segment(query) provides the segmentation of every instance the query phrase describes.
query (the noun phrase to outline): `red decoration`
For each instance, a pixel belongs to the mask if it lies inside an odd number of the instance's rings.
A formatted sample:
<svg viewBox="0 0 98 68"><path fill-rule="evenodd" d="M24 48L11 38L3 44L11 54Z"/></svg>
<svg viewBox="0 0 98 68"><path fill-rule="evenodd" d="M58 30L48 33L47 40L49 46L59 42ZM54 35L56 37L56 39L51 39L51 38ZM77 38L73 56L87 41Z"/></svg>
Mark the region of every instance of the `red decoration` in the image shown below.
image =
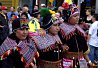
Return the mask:
<svg viewBox="0 0 98 68"><path fill-rule="evenodd" d="M63 8L68 9L69 8L69 4L66 2L62 4L62 6Z"/></svg>

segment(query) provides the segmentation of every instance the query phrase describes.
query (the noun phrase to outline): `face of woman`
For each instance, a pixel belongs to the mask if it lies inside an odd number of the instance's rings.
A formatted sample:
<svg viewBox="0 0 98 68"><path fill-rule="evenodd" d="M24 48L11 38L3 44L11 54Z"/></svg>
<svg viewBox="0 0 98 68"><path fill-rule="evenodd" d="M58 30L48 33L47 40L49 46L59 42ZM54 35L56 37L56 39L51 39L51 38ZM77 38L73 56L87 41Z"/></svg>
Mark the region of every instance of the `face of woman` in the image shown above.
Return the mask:
<svg viewBox="0 0 98 68"><path fill-rule="evenodd" d="M78 23L79 21L79 15L76 15L74 16L69 19L69 23L73 25Z"/></svg>
<svg viewBox="0 0 98 68"><path fill-rule="evenodd" d="M38 10L38 6L34 6L34 10Z"/></svg>
<svg viewBox="0 0 98 68"><path fill-rule="evenodd" d="M58 18L60 18L60 13L56 13L55 16Z"/></svg>
<svg viewBox="0 0 98 68"><path fill-rule="evenodd" d="M87 10L86 11L86 15L91 15L91 12Z"/></svg>
<svg viewBox="0 0 98 68"><path fill-rule="evenodd" d="M50 27L49 32L51 35L57 35L60 30L59 24L54 24Z"/></svg>
<svg viewBox="0 0 98 68"><path fill-rule="evenodd" d="M27 19L28 18L24 15L21 15L21 18Z"/></svg>
<svg viewBox="0 0 98 68"><path fill-rule="evenodd" d="M14 20L15 19L14 16L16 15L12 15L11 19Z"/></svg>
<svg viewBox="0 0 98 68"><path fill-rule="evenodd" d="M26 38L28 35L28 28L20 28L22 29L18 29L16 30L16 34L17 38L19 38L21 40L27 39Z"/></svg>

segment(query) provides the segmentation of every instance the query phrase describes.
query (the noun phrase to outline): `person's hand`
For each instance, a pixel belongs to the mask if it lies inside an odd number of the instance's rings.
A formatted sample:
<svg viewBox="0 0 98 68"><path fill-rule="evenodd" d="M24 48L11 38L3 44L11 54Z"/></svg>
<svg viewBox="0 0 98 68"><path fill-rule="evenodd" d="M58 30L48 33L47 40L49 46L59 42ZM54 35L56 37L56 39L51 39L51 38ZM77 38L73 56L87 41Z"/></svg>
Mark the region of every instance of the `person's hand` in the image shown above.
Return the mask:
<svg viewBox="0 0 98 68"><path fill-rule="evenodd" d="M93 65L94 64L90 61L88 61L88 64L91 68Z"/></svg>
<svg viewBox="0 0 98 68"><path fill-rule="evenodd" d="M59 19L60 23L63 23L64 21L65 20L61 18Z"/></svg>
<svg viewBox="0 0 98 68"><path fill-rule="evenodd" d="M5 26L0 25L0 28L3 28Z"/></svg>
<svg viewBox="0 0 98 68"><path fill-rule="evenodd" d="M56 41L55 45L62 45L62 42L60 41Z"/></svg>
<svg viewBox="0 0 98 68"><path fill-rule="evenodd" d="M64 51L68 51L69 49L70 48L66 45L63 45L63 49Z"/></svg>
<svg viewBox="0 0 98 68"><path fill-rule="evenodd" d="M43 29L39 29L38 32L40 36L45 36L46 35L46 31Z"/></svg>
<svg viewBox="0 0 98 68"><path fill-rule="evenodd" d="M94 61L94 62L97 66L98 62L98 61Z"/></svg>
<svg viewBox="0 0 98 68"><path fill-rule="evenodd" d="M34 63L31 62L30 64L26 64L25 67L26 68L30 68L28 67L33 68L34 68Z"/></svg>
<svg viewBox="0 0 98 68"><path fill-rule="evenodd" d="M90 66L93 66L93 63L89 63Z"/></svg>

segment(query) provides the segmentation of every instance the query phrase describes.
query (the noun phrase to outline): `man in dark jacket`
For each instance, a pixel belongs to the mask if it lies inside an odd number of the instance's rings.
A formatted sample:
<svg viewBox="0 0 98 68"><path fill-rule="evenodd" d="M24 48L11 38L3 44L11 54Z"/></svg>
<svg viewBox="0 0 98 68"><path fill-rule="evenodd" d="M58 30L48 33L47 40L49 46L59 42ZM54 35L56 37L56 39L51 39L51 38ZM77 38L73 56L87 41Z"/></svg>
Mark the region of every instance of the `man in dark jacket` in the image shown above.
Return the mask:
<svg viewBox="0 0 98 68"><path fill-rule="evenodd" d="M1 9L3 11L0 11L0 46L2 43L9 34L9 30L7 18L6 14L7 12L6 13L7 7L6 6L2 6Z"/></svg>

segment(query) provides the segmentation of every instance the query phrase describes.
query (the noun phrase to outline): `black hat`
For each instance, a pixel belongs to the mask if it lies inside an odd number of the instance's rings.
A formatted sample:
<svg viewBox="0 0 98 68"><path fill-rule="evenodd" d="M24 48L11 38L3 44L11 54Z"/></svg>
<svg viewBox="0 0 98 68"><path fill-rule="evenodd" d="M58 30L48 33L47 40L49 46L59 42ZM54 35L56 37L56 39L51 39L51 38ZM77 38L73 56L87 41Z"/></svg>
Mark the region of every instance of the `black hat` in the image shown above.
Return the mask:
<svg viewBox="0 0 98 68"><path fill-rule="evenodd" d="M53 24L57 24L61 23L57 21L59 20L55 19L55 17L53 17L49 10L50 9L44 8L40 10L42 11L40 11L41 13L42 18L43 16L43 21L41 23L41 28L44 28L46 30L50 28Z"/></svg>
<svg viewBox="0 0 98 68"><path fill-rule="evenodd" d="M45 29L49 29L49 27L53 24L52 20L51 13L50 13L48 8L42 8L40 11L41 17L43 17L43 19L40 26L41 26L41 28Z"/></svg>
<svg viewBox="0 0 98 68"><path fill-rule="evenodd" d="M56 19L52 17L54 16L49 15L43 18L43 22L41 24L41 28L44 28L46 30L50 28L53 24L61 24L61 20L60 22L61 19ZM62 20L63 20L63 19L62 18Z"/></svg>
<svg viewBox="0 0 98 68"><path fill-rule="evenodd" d="M41 28L48 29L50 28L53 23L53 21L51 15L46 16L48 17L43 17L43 22L42 20Z"/></svg>
<svg viewBox="0 0 98 68"><path fill-rule="evenodd" d="M18 29L21 28L29 28L28 24L28 20L21 18L17 18L19 19L15 19L12 23L12 29L13 31Z"/></svg>

